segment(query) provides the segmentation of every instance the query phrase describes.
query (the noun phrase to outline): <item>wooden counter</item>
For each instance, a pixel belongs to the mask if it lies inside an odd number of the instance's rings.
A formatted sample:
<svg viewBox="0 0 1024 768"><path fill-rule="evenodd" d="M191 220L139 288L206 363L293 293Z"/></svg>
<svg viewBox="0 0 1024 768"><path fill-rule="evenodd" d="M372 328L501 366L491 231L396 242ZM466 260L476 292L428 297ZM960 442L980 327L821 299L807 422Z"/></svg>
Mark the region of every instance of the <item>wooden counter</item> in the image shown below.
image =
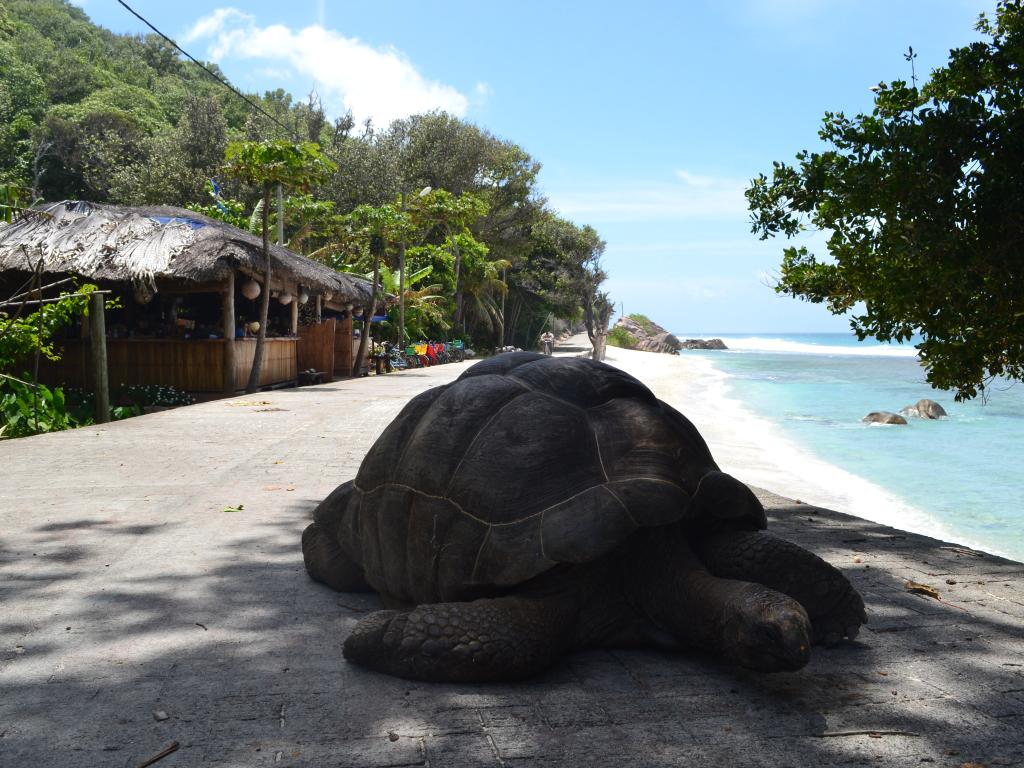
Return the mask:
<svg viewBox="0 0 1024 768"><path fill-rule="evenodd" d="M221 392L224 387L224 339L168 339L146 338L113 339L107 338L108 371L111 390L115 393L122 384L145 384L170 385L189 392ZM88 340L73 340L61 342L63 356L60 362L40 361L40 380L49 385L63 384L92 389ZM294 381L297 377L297 337L267 338L259 385L264 386ZM250 372L256 343L255 338L235 339L235 382L237 390L244 389Z"/></svg>

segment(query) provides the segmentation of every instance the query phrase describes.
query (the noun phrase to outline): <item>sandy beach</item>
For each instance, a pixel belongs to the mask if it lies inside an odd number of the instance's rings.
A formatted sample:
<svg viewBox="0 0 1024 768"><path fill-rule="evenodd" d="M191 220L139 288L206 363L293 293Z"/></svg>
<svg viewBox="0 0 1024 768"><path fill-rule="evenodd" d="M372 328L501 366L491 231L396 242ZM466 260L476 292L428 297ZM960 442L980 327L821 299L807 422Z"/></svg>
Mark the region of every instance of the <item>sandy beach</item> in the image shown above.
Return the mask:
<svg viewBox="0 0 1024 768"><path fill-rule="evenodd" d="M644 352L608 346L605 362L620 368L643 381L659 397L689 418L703 435L720 467L750 485L765 489L782 496L920 533L954 539L956 534L924 512L897 499L880 487L824 461L784 437L772 424L752 413L726 393L725 375L714 369L705 357L685 354L673 355ZM590 346L586 334L566 340L564 347L575 350Z"/></svg>

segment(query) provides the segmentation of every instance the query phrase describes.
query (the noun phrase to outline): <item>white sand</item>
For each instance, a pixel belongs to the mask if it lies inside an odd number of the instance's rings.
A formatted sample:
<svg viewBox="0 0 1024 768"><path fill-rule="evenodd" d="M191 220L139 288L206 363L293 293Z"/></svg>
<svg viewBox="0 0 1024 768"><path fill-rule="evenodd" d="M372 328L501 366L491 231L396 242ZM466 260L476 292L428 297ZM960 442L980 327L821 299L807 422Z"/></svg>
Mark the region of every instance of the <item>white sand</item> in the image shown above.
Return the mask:
<svg viewBox="0 0 1024 768"><path fill-rule="evenodd" d="M693 422L707 442L716 461L722 469L747 483L787 497L908 530L949 539L955 535L925 512L907 504L873 483L829 464L784 437L776 425L750 412L740 402L728 397L727 375L717 371L705 357L683 355L678 356L628 350L608 346L605 362L622 369L644 382L659 398L673 406ZM566 341L567 347L590 347L587 337L583 334Z"/></svg>

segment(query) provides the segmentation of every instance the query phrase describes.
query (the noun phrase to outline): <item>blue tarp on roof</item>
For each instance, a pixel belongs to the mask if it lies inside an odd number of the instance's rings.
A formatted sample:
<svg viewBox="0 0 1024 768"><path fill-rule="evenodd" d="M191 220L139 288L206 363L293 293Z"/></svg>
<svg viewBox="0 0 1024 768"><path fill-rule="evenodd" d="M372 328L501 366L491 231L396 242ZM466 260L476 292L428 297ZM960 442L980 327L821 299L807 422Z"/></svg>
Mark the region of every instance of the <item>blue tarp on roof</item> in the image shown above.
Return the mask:
<svg viewBox="0 0 1024 768"><path fill-rule="evenodd" d="M171 216L149 216L150 219L161 224L175 224L179 223L186 224L195 230L208 226L205 223L191 218Z"/></svg>

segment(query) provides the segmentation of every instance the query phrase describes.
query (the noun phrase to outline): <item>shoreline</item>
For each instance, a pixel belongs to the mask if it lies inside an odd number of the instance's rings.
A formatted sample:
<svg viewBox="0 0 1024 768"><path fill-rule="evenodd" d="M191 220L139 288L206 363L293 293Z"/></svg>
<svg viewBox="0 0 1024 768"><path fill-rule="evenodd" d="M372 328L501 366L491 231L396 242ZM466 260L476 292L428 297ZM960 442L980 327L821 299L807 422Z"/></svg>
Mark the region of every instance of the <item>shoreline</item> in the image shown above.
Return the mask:
<svg viewBox="0 0 1024 768"><path fill-rule="evenodd" d="M754 413L745 403L726 392L728 376L704 356L669 355L607 346L605 362L620 368L644 382L658 397L671 405L692 421L708 444L714 458L721 468L748 484L784 498L836 511L846 515L914 533L958 542L973 549L1016 560L1024 559L1018 553L1003 551L973 539L928 512L905 501L875 482L830 463L783 433L777 424ZM589 346L586 335L566 340L575 347Z"/></svg>

